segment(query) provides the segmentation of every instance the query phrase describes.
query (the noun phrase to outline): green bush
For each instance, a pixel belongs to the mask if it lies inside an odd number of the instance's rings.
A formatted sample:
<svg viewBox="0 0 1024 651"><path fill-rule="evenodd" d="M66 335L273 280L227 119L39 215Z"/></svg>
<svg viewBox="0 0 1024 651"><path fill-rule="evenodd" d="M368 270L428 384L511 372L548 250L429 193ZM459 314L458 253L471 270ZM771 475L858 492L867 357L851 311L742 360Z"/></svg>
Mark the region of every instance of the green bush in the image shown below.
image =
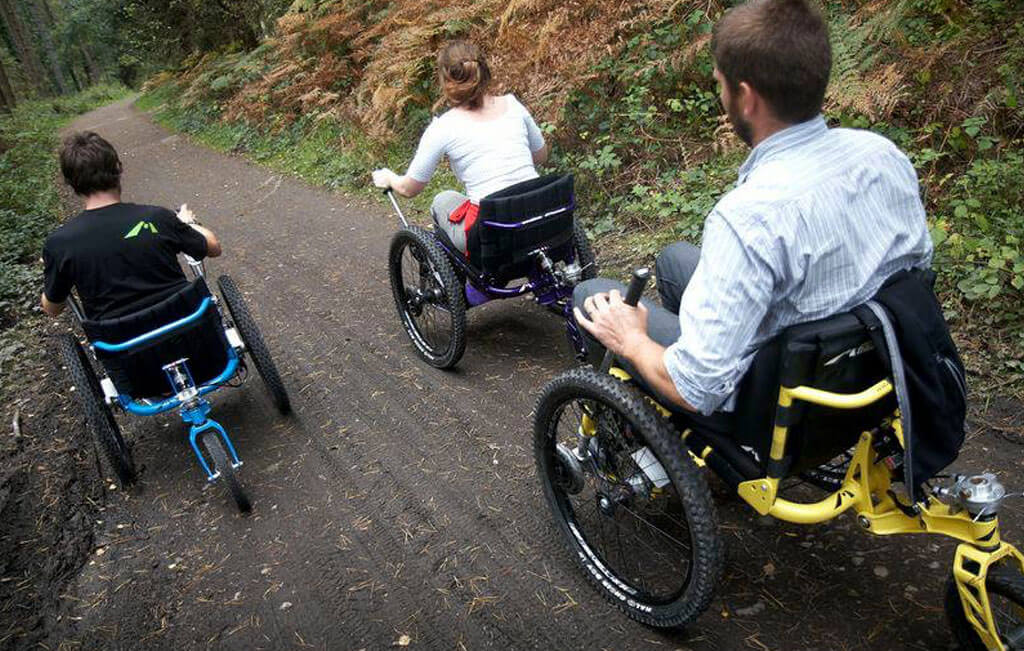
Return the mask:
<svg viewBox="0 0 1024 651"><path fill-rule="evenodd" d="M11 115L0 117L0 194L4 198L0 212L0 330L4 330L27 313L38 301L41 284L39 260L43 241L48 233L58 225L60 204L56 184L59 174L55 152L58 142L60 128L74 116L127 95L127 89L118 85L102 84L74 95L20 104Z"/></svg>

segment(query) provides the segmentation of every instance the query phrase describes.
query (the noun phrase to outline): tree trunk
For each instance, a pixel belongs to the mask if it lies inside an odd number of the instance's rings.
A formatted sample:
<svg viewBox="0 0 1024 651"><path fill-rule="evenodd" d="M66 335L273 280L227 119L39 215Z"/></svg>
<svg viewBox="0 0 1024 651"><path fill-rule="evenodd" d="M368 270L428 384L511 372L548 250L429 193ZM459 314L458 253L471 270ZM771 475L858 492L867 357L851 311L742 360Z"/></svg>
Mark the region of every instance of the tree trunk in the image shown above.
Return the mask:
<svg viewBox="0 0 1024 651"><path fill-rule="evenodd" d="M75 91L79 92L85 89L78 77L75 73L75 66L71 64L67 69L68 74L73 84Z"/></svg>
<svg viewBox="0 0 1024 651"><path fill-rule="evenodd" d="M83 58L85 70L89 85L92 85L98 83L101 76L87 45L83 44L78 48Z"/></svg>
<svg viewBox="0 0 1024 651"><path fill-rule="evenodd" d="M33 20L47 56L55 86L60 94L65 95L70 93L63 67L54 42L51 28L47 21L48 8L44 9L40 4L46 0L29 0L29 5Z"/></svg>
<svg viewBox="0 0 1024 651"><path fill-rule="evenodd" d="M16 56L33 89L39 93L45 93L51 90L45 78L42 65L35 47L34 43L30 38L15 5L12 0L0 0L0 13L7 27L8 32L14 44Z"/></svg>
<svg viewBox="0 0 1024 651"><path fill-rule="evenodd" d="M16 100L6 74L2 60L0 60L0 108L3 112L10 113L16 104Z"/></svg>

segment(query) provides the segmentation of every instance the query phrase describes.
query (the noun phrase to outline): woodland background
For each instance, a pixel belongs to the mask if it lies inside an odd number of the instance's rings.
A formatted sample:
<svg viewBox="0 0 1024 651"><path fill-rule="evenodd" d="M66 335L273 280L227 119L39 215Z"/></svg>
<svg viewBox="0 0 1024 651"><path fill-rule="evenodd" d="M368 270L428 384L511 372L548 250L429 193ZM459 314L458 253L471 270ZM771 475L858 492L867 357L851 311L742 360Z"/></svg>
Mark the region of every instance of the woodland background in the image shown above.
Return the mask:
<svg viewBox="0 0 1024 651"><path fill-rule="evenodd" d="M661 246L676 239L699 240L704 215L730 186L745 152L725 123L711 75L710 29L730 3L719 0L623 0L611 2L536 0L395 0L0 0L0 370L24 351L13 324L31 319L38 296L40 239L60 220L54 186L56 130L72 115L141 87L139 103L167 127L190 133L202 142L345 191L366 191L369 170L386 163L402 171L427 120L440 109L432 64L439 45L451 38L472 38L488 49L499 89L516 93L531 109L556 147L549 168L575 173L582 217L606 269L615 272L652 259ZM1016 0L830 0L824 3L832 35L835 62L825 110L830 124L877 130L908 152L920 175L936 252L942 299L977 386L1019 393L1024 385L1024 5ZM454 183L449 174L440 174L430 191Z"/></svg>

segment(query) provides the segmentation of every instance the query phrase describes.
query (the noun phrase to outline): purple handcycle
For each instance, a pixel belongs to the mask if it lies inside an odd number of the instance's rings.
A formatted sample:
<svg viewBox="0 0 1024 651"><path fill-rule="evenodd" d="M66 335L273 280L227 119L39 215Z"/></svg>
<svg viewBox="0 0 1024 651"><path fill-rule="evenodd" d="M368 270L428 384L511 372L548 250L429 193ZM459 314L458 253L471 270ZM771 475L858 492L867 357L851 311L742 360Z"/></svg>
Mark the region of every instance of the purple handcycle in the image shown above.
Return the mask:
<svg viewBox="0 0 1024 651"><path fill-rule="evenodd" d="M514 185L481 200L477 221L467 233L467 251L461 252L441 229L427 229L408 223L391 189L385 190L402 224L392 239L389 254L389 275L399 317L418 354L430 365L443 369L453 367L462 358L466 343L466 311L489 301L532 294L536 302L564 318L568 340L578 358L585 354L582 336L572 316L572 289L579 281L595 277L597 272L593 251L582 228L574 218L575 201L572 175L549 175Z"/></svg>

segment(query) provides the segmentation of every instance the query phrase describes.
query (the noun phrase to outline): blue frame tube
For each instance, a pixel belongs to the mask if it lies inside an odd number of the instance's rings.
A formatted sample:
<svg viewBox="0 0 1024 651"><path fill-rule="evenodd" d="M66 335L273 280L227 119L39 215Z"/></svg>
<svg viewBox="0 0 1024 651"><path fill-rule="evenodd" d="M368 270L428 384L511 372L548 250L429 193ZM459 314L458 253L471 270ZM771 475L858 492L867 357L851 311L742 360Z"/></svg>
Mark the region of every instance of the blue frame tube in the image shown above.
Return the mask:
<svg viewBox="0 0 1024 651"><path fill-rule="evenodd" d="M190 444L199 461L200 464L207 475L208 481L213 481L218 478L211 470L197 443L197 439L198 435L207 430L215 430L225 444L231 457L230 463L235 467L241 464L234 447L224 428L217 421L209 419L198 425L192 425L189 436Z"/></svg>
<svg viewBox="0 0 1024 651"><path fill-rule="evenodd" d="M173 396L155 404L143 404L136 401L131 397L123 394L118 396L118 400L124 409L134 414L147 416L162 413L179 407L182 403L177 397ZM240 360L235 348L228 348L229 359L223 372L212 380L198 388L198 393L200 397L208 394L218 389L224 383L233 377L237 370Z"/></svg>
<svg viewBox="0 0 1024 651"><path fill-rule="evenodd" d="M211 304L211 298L207 296L202 301L196 311L189 315L171 323L118 344L112 344L100 341L92 342L92 346L106 352L122 352L137 347L142 344L184 327L200 319Z"/></svg>

